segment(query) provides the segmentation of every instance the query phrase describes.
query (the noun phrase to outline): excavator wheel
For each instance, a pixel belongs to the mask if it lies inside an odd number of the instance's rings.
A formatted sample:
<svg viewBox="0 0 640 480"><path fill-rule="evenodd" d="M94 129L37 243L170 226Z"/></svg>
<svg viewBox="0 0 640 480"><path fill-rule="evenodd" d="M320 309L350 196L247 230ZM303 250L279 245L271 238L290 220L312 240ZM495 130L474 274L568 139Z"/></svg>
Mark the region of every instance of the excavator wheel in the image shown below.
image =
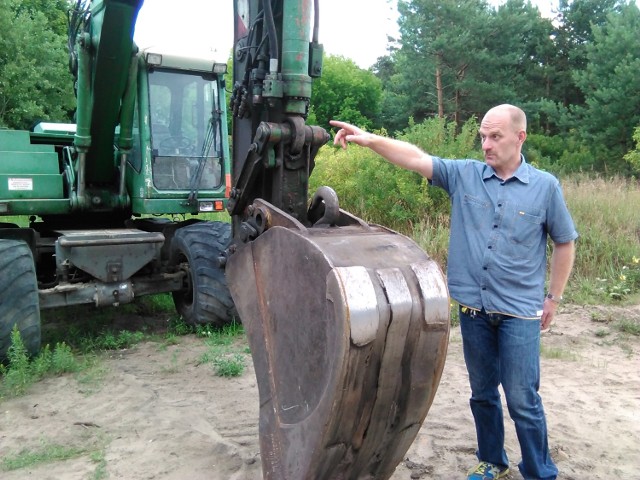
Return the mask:
<svg viewBox="0 0 640 480"><path fill-rule="evenodd" d="M188 264L188 286L184 290L173 292L174 303L177 311L186 323L192 326L206 324L221 326L231 323L236 313L235 307L228 288L223 267L221 268L219 259L231 240L231 225L227 223L214 221L197 223L178 229L171 242L170 253L172 264Z"/></svg>
<svg viewBox="0 0 640 480"><path fill-rule="evenodd" d="M359 226L308 228L299 225L293 227L273 226L255 239L238 247L227 263L227 278L251 348L259 391L260 416L259 425L263 477L274 480L384 480L391 476L415 438L434 398L446 357L449 331L449 297L444 275L436 263L407 237L378 226Z"/></svg>
<svg viewBox="0 0 640 480"><path fill-rule="evenodd" d="M16 325L29 355L35 355L39 352L41 344L41 329L37 281L34 261L31 250L25 242L13 240L0 239L0 362L6 362L11 344L11 334Z"/></svg>

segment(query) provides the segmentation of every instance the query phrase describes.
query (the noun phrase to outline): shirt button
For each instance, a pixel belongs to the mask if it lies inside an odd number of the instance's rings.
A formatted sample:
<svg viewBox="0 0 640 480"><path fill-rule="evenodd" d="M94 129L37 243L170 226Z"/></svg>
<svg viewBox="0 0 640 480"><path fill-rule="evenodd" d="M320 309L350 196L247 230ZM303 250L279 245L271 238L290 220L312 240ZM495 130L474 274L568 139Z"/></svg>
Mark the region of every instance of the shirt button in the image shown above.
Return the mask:
<svg viewBox="0 0 640 480"><path fill-rule="evenodd" d="M494 223L493 228L498 228L498 226L499 225L495 224Z"/></svg>
<svg viewBox="0 0 640 480"><path fill-rule="evenodd" d="M486 287L482 287L483 292L485 289L486 291Z"/></svg>
<svg viewBox="0 0 640 480"><path fill-rule="evenodd" d="M492 246L488 246L488 249L492 249Z"/></svg>
<svg viewBox="0 0 640 480"><path fill-rule="evenodd" d="M485 270L485 271L489 268L487 266L483 266L483 270Z"/></svg>
<svg viewBox="0 0 640 480"><path fill-rule="evenodd" d="M498 207L502 207L502 203L500 203L499 202Z"/></svg>

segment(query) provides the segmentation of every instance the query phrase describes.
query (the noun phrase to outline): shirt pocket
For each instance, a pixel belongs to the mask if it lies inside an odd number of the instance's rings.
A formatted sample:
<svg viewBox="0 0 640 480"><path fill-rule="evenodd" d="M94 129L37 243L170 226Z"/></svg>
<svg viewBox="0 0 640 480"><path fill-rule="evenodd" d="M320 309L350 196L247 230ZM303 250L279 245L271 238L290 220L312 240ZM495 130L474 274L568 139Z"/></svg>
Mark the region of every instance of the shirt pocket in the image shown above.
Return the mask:
<svg viewBox="0 0 640 480"><path fill-rule="evenodd" d="M489 202L485 200L465 193L462 199L462 212L463 224L466 228L471 227L478 231L483 230L483 228L491 218L491 206Z"/></svg>
<svg viewBox="0 0 640 480"><path fill-rule="evenodd" d="M517 206L510 212L511 220L510 218L509 240L515 254L519 256L528 256L536 251L531 249L541 243L544 218L541 211L537 209L529 207L521 207Z"/></svg>

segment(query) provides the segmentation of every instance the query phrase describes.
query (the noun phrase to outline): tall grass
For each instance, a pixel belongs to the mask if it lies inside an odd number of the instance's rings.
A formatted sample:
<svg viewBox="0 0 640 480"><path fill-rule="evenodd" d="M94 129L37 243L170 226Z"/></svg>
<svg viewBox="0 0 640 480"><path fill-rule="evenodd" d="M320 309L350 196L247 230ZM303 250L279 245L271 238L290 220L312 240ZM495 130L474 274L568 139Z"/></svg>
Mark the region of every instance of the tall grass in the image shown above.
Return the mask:
<svg viewBox="0 0 640 480"><path fill-rule="evenodd" d="M574 270L574 276L582 278L606 278L618 274L624 265L628 265L633 256L640 257L640 183L621 178L611 178L607 179L600 177L573 176L562 180L562 184L566 200L575 222L580 236L577 242L576 259Z"/></svg>
<svg viewBox="0 0 640 480"><path fill-rule="evenodd" d="M579 175L575 175L562 180L566 201L574 219L580 237L576 244L576 259L569 289L580 301L597 301L609 296L616 300L615 290L625 283L625 269L634 268L634 259L640 258L640 183L634 180L617 177L608 178Z"/></svg>

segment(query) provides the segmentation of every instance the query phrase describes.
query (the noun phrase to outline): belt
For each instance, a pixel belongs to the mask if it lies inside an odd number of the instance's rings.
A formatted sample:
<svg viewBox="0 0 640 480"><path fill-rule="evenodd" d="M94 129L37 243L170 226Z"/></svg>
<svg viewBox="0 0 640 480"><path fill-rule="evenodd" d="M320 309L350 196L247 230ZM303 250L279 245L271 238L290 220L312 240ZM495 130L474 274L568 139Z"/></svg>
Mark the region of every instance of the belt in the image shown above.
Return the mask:
<svg viewBox="0 0 640 480"><path fill-rule="evenodd" d="M480 310L465 306L461 306L461 308L460 308L462 313L474 317Z"/></svg>
<svg viewBox="0 0 640 480"><path fill-rule="evenodd" d="M461 306L460 309L463 314L468 315L472 317L476 317L479 314L485 315L487 317L496 320L503 320L513 318L515 317L512 315L494 312L495 313L489 313L482 309L475 309L471 307Z"/></svg>

